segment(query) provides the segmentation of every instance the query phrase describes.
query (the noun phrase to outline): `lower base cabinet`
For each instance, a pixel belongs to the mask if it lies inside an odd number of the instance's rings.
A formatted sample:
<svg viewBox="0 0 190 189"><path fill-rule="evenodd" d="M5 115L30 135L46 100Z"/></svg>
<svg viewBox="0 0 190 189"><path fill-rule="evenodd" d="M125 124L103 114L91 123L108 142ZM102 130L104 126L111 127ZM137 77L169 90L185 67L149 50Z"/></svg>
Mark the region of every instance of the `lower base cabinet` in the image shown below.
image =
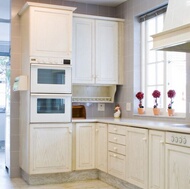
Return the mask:
<svg viewBox="0 0 190 189"><path fill-rule="evenodd" d="M108 149L108 144L107 129L108 131L107 126L107 124L99 123L97 123L96 126L96 141L95 139L96 146L95 144L96 148L96 167L97 169L107 173L108 157L107 153Z"/></svg>
<svg viewBox="0 0 190 189"><path fill-rule="evenodd" d="M137 186L143 189L147 189L148 185L148 130L146 129L127 127L126 132L126 181Z"/></svg>
<svg viewBox="0 0 190 189"><path fill-rule="evenodd" d="M189 189L190 187L190 148L183 147L175 145L166 144L166 164L165 189Z"/></svg>
<svg viewBox="0 0 190 189"><path fill-rule="evenodd" d="M149 130L149 189L163 189L165 188L164 184L165 174L165 132L159 131Z"/></svg>
<svg viewBox="0 0 190 189"><path fill-rule="evenodd" d="M69 124L30 124L30 171L29 169L30 173L31 174L54 173L71 171L71 151L72 147L71 143L72 139L72 134L71 127L72 129L72 124L68 123Z"/></svg>
<svg viewBox="0 0 190 189"><path fill-rule="evenodd" d="M76 170L94 169L95 167L95 128L96 124L94 123L76 123Z"/></svg>

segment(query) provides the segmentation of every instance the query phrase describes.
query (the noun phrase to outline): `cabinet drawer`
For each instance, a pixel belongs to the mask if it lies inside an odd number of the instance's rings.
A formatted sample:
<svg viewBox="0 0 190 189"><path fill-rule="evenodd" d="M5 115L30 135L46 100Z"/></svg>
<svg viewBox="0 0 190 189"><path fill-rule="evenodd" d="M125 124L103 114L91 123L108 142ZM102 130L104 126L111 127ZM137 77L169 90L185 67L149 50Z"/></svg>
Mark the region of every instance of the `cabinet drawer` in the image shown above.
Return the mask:
<svg viewBox="0 0 190 189"><path fill-rule="evenodd" d="M109 132L108 137L109 142L111 142L124 145L126 144L125 139L126 141L126 137L124 136L110 133Z"/></svg>
<svg viewBox="0 0 190 189"><path fill-rule="evenodd" d="M108 146L108 150L113 152L125 155L126 151L125 151L126 149L125 150L125 146L122 145L109 142Z"/></svg>
<svg viewBox="0 0 190 189"><path fill-rule="evenodd" d="M125 156L117 154L110 152L108 154L108 173L112 175L121 179L125 180L125 169L126 171L125 162Z"/></svg>
<svg viewBox="0 0 190 189"><path fill-rule="evenodd" d="M108 132L122 135L126 135L126 127L122 126L115 125L109 124L108 127Z"/></svg>

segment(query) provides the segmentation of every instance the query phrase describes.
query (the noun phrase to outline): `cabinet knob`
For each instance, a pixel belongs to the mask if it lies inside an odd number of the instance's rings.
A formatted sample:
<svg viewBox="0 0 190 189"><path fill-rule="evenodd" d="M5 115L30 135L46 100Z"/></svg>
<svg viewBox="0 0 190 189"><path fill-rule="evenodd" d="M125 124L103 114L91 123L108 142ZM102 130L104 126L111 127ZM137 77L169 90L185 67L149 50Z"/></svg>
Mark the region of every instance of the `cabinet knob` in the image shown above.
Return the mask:
<svg viewBox="0 0 190 189"><path fill-rule="evenodd" d="M72 133L72 130L69 130L69 133Z"/></svg>
<svg viewBox="0 0 190 189"><path fill-rule="evenodd" d="M114 153L114 157L117 157L116 153L115 155Z"/></svg>
<svg viewBox="0 0 190 189"><path fill-rule="evenodd" d="M141 140L146 141L148 139L145 137Z"/></svg>
<svg viewBox="0 0 190 189"><path fill-rule="evenodd" d="M114 136L114 140L117 140L116 136L115 138Z"/></svg>
<svg viewBox="0 0 190 189"><path fill-rule="evenodd" d="M185 138L183 138L183 144L186 144L187 143L187 139Z"/></svg>
<svg viewBox="0 0 190 189"><path fill-rule="evenodd" d="M114 150L117 151L117 147L114 147Z"/></svg>
<svg viewBox="0 0 190 189"><path fill-rule="evenodd" d="M179 143L182 143L182 139L183 138L179 137Z"/></svg>
<svg viewBox="0 0 190 189"><path fill-rule="evenodd" d="M96 129L96 132L100 131L98 130L100 129Z"/></svg>
<svg viewBox="0 0 190 189"><path fill-rule="evenodd" d="M117 131L117 128L114 128L114 131Z"/></svg>
<svg viewBox="0 0 190 189"><path fill-rule="evenodd" d="M162 140L161 139L160 144L163 144L165 142Z"/></svg>

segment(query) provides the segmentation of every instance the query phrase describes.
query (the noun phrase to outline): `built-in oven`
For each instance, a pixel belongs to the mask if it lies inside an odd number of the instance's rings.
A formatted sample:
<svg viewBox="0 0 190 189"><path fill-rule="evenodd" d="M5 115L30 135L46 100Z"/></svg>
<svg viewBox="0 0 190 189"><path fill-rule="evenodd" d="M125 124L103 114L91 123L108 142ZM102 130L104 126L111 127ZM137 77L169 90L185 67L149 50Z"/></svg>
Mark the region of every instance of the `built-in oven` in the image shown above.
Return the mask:
<svg viewBox="0 0 190 189"><path fill-rule="evenodd" d="M71 93L72 88L71 87L71 78L72 80L71 71L71 67L70 65L42 64L31 64L31 93Z"/></svg>
<svg viewBox="0 0 190 189"><path fill-rule="evenodd" d="M31 108L30 115L30 122L33 123L42 123L49 122L47 123L67 122L71 122L71 110L72 112L71 103L71 94L33 94L35 93L31 94L31 99L30 104Z"/></svg>

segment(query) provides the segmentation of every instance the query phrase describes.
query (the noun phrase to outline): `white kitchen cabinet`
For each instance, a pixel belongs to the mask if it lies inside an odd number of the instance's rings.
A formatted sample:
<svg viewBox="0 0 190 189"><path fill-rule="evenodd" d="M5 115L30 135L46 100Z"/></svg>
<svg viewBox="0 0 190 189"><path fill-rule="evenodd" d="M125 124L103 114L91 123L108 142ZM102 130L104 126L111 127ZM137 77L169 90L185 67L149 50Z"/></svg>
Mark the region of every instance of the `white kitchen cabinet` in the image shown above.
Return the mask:
<svg viewBox="0 0 190 189"><path fill-rule="evenodd" d="M119 50L119 39L118 35L119 31L119 22L110 20L101 20L97 18L91 18L75 16L73 20L73 59L72 57L73 63L73 83L76 84L118 84L118 78L119 56L118 58Z"/></svg>
<svg viewBox="0 0 190 189"><path fill-rule="evenodd" d="M94 169L95 167L95 123L76 123L76 170Z"/></svg>
<svg viewBox="0 0 190 189"><path fill-rule="evenodd" d="M149 189L164 189L165 169L164 171L165 165L165 132L160 131L150 130L149 133Z"/></svg>
<svg viewBox="0 0 190 189"><path fill-rule="evenodd" d="M168 189L189 189L190 187L190 148L183 147L175 145L166 144L166 173L165 177L166 181L165 188Z"/></svg>
<svg viewBox="0 0 190 189"><path fill-rule="evenodd" d="M72 139L72 126L71 122L66 124L30 124L30 166L30 174L52 173L65 172L71 171L71 153L72 147L71 143Z"/></svg>
<svg viewBox="0 0 190 189"><path fill-rule="evenodd" d="M126 167L125 166L126 158L125 153L126 153L125 149L126 141L126 127L121 126L112 124L109 124L108 127L108 173L112 175L121 179L125 180Z"/></svg>
<svg viewBox="0 0 190 189"><path fill-rule="evenodd" d="M27 2L19 14L21 17L21 25L22 39L23 53L27 53L31 58L33 57L37 58L38 57L45 57L56 58L71 59L72 47L71 49L72 41L72 14L75 8L60 6L55 6L44 4Z"/></svg>
<svg viewBox="0 0 190 189"><path fill-rule="evenodd" d="M107 156L108 152L108 144L107 137L108 139L107 134L107 124L99 123L97 123L96 126L96 168L102 171L107 173L108 155Z"/></svg>
<svg viewBox="0 0 190 189"><path fill-rule="evenodd" d="M146 189L148 188L148 130L146 129L127 127L126 132L126 180L130 183L135 185L141 188Z"/></svg>

